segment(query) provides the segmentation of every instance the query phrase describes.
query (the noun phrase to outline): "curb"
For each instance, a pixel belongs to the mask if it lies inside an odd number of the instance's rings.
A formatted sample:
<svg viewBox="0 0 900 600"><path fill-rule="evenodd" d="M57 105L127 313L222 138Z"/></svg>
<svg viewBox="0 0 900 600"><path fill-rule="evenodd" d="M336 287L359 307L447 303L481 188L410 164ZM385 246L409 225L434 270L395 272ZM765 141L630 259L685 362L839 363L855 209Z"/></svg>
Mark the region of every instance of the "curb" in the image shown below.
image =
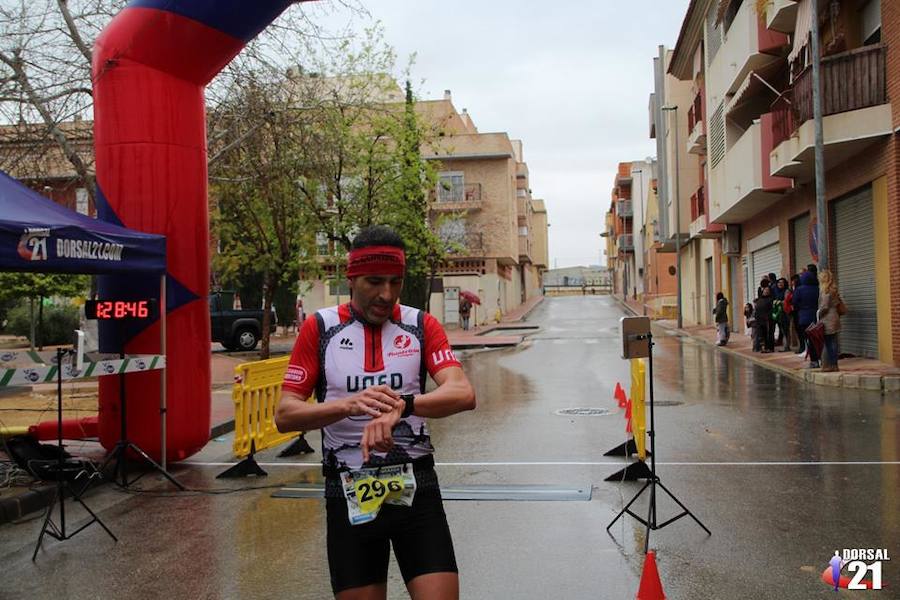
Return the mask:
<svg viewBox="0 0 900 600"><path fill-rule="evenodd" d="M705 338L693 335L686 331L660 324L659 326L680 336L687 337L723 352L733 355L796 380L810 384L849 389L860 389L868 391L874 391L886 394L900 391L900 376L870 374L846 372L827 373L806 369L793 369L773 364L730 348L718 346ZM634 309L615 296L610 296L627 312L633 315L637 314Z"/></svg>
<svg viewBox="0 0 900 600"><path fill-rule="evenodd" d="M45 509L52 500L55 493L55 484L46 484L29 490L12 498L0 499L0 525L19 520L31 513Z"/></svg>
<svg viewBox="0 0 900 600"><path fill-rule="evenodd" d="M501 324L505 322L508 323L520 323L526 320L529 315L539 306L541 305L546 298L546 296L539 296L540 300L538 301L530 308L517 318L508 320L501 319Z"/></svg>

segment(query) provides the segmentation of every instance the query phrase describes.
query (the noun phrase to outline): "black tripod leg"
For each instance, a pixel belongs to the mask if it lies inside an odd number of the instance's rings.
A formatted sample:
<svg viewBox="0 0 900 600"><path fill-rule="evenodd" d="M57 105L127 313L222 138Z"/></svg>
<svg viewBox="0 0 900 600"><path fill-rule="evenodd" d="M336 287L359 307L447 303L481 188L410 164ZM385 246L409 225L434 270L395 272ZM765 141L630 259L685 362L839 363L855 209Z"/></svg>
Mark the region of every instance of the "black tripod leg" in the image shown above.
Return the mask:
<svg viewBox="0 0 900 600"><path fill-rule="evenodd" d="M706 531L708 535L711 535L711 531L683 504L677 499L674 494L670 491L660 482L658 484L685 512L689 516L705 531Z"/></svg>
<svg viewBox="0 0 900 600"><path fill-rule="evenodd" d="M180 490L184 491L186 488L166 471L139 447L133 443L129 443L127 447L138 453L142 458Z"/></svg>
<svg viewBox="0 0 900 600"><path fill-rule="evenodd" d="M650 500L648 508L648 517L646 525L645 545L645 556L648 552L649 548L650 532L656 528L655 515L656 491L655 493L656 480L655 478L650 481Z"/></svg>
<svg viewBox="0 0 900 600"><path fill-rule="evenodd" d="M103 522L83 501L80 497L76 496L75 499L90 515L94 521L96 521L116 543L118 541L117 537L113 534Z"/></svg>
<svg viewBox="0 0 900 600"><path fill-rule="evenodd" d="M48 528L51 524L51 519L53 510L56 504L60 499L58 490L54 493L54 497L47 509L47 511L32 557L33 563L36 559L37 553L41 547L43 538L46 533Z"/></svg>
<svg viewBox="0 0 900 600"><path fill-rule="evenodd" d="M617 520L625 514L628 509L638 498L650 484L652 482L648 481L644 485L637 493L609 524L606 529L608 531Z"/></svg>

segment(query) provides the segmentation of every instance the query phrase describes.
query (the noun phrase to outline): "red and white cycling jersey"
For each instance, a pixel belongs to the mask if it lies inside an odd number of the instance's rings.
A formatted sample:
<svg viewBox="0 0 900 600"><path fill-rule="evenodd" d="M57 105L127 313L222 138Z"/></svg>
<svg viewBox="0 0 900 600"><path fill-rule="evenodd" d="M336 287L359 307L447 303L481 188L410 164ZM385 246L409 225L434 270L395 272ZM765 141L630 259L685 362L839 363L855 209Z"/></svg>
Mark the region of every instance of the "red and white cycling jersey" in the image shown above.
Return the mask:
<svg viewBox="0 0 900 600"><path fill-rule="evenodd" d="M376 385L388 385L400 394L424 393L426 373L432 376L445 367L461 366L452 351L442 326L432 315L411 307L396 305L391 318L379 327L368 324L347 304L318 311L303 323L283 382L283 388L308 398L314 391L319 402L337 401ZM372 418L368 416L356 416L343 419L323 428L323 464L329 469L358 468L362 466L361 438L364 427ZM412 415L400 421L393 431L394 447L387 453L370 452L369 465L402 463L434 453L425 419Z"/></svg>

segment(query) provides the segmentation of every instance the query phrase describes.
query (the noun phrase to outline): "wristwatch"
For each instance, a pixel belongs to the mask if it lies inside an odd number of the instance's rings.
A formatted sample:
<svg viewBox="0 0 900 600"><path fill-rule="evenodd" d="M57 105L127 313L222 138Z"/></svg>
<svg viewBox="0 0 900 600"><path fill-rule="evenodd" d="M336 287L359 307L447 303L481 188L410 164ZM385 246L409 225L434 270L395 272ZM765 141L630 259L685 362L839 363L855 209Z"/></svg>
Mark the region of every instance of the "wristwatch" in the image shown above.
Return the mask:
<svg viewBox="0 0 900 600"><path fill-rule="evenodd" d="M401 418L405 418L411 416L414 411L414 404L415 396L412 394L403 394L399 397L405 402L405 406L403 411L401 414Z"/></svg>

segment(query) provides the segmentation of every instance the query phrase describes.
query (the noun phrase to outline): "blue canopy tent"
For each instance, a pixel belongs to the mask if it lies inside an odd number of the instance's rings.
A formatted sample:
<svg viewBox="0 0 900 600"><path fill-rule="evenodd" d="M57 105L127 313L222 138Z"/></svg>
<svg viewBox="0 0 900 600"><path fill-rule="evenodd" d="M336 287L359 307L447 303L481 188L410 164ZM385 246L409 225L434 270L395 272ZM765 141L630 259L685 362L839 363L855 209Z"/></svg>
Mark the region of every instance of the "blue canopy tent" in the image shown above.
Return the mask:
<svg viewBox="0 0 900 600"><path fill-rule="evenodd" d="M83 215L55 203L0 171L0 271L111 275L154 276L159 278L160 309L158 313L161 327L160 354L165 356L166 321L166 240L164 236L131 230L115 224ZM166 384L162 384L160 398L162 446L162 465L165 470L165 435Z"/></svg>
<svg viewBox="0 0 900 600"><path fill-rule="evenodd" d="M77 213L53 202L0 171L0 271L18 271L87 274L149 274L164 275L166 270L166 241L164 236L135 231Z"/></svg>

